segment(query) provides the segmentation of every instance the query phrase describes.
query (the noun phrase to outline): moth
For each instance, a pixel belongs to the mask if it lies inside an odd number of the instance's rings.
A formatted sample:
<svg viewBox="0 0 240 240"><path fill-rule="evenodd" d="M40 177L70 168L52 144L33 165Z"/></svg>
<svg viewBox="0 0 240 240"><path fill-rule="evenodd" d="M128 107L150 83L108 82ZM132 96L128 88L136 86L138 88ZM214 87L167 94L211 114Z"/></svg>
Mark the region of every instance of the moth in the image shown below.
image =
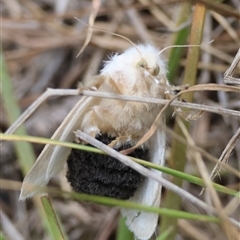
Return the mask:
<svg viewBox="0 0 240 240"><path fill-rule="evenodd" d="M46 145L32 168L24 179L19 199L23 200L37 193L41 193L43 188L54 175L61 171L67 163L68 167L67 177L74 190L91 194L127 199L141 204L159 207L161 195L161 184L151 178L145 178L134 170L119 163L116 159L103 155L82 152L64 147L50 145ZM118 151L134 146L150 128L162 106L153 103L124 101L116 99L109 99L89 97L82 97L73 108L53 135L52 139L72 142L76 140L83 144L87 144L80 139L76 139L75 131L79 130L99 140ZM149 44L138 44L126 50L122 53L112 55L98 75L86 87L100 91L141 97L164 98L165 92L169 85L166 75L167 71L165 63L161 57L157 48ZM126 223L137 239L143 240L151 237L156 228L158 220L158 214L143 212L136 210L122 209L121 213L126 219ZM132 153L134 157L142 158L158 165L164 165L165 135L163 129L158 129L150 139ZM156 173L161 176L161 172L151 169Z"/></svg>

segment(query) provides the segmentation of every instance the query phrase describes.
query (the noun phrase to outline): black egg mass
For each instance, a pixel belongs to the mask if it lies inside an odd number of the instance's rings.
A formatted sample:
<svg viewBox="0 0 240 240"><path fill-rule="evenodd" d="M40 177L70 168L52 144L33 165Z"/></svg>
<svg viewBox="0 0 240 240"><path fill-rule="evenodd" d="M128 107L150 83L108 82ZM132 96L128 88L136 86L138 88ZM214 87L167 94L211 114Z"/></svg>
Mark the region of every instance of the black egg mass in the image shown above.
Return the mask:
<svg viewBox="0 0 240 240"><path fill-rule="evenodd" d="M139 185L143 182L144 178L145 177L131 168L125 165L118 160L114 158L107 155L93 153L76 149L72 149L72 150L67 160L68 168L67 174L66 176L73 190L77 192L95 195L111 197L119 199L129 199L134 193ZM132 152L129 156L146 160L150 159L149 158L149 152L147 149L139 148ZM106 134L104 134L97 137L97 139L107 145L115 138L108 137ZM120 151L132 147L128 142L125 145L115 150Z"/></svg>

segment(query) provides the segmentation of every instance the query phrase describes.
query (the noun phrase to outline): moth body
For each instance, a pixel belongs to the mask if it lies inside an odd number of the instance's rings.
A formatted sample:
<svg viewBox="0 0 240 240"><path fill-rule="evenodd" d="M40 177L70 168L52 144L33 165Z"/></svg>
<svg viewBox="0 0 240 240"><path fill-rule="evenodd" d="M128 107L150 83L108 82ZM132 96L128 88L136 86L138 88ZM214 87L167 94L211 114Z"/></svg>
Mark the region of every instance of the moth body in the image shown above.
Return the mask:
<svg viewBox="0 0 240 240"><path fill-rule="evenodd" d="M110 92L125 95L143 97L164 98L164 94L167 84L165 63L163 61L158 55L159 50L151 45L137 45L137 49L133 47L127 50L120 55L116 54L111 57L109 61L106 62L104 67L101 71L99 82L93 81L92 86L96 85L99 91ZM96 106L92 107L83 119L80 129L95 138L98 134L108 134L109 136L119 138L110 145L112 146L119 145L127 141L132 145L133 145L148 131L161 108L160 105L149 103L143 103L117 100L113 99L100 99Z"/></svg>

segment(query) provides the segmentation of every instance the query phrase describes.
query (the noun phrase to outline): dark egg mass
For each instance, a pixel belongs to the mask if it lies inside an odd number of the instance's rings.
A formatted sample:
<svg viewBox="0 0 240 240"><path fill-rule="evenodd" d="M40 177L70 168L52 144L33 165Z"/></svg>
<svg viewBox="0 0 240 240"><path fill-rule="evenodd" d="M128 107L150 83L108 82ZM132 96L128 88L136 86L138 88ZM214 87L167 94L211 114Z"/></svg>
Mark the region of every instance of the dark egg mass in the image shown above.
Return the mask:
<svg viewBox="0 0 240 240"><path fill-rule="evenodd" d="M76 149L72 149L67 161L68 167L67 175L66 176L73 190L77 192L95 195L111 197L119 199L127 199L131 197L134 193L139 185L143 182L144 178L141 174L132 169L133 168L128 167L116 159L107 155L93 153ZM146 160L150 159L149 158L149 151L146 149L139 148L132 152L129 156ZM114 139L109 137L105 134L97 137L97 139L107 145ZM125 145L115 150L120 151L132 147L128 142Z"/></svg>

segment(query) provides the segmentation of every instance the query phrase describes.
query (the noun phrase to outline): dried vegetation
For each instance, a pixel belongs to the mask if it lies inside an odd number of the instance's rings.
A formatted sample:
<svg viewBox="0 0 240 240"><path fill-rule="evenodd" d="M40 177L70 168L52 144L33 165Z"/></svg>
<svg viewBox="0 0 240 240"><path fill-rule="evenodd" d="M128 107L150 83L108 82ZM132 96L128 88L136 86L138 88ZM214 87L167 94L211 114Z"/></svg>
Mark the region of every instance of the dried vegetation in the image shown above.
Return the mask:
<svg viewBox="0 0 240 240"><path fill-rule="evenodd" d="M76 56L84 43L88 29L83 23L75 19L75 16L87 24L90 14L96 14L94 27L103 29L107 32L112 32L123 35L135 42L150 42L161 48L174 44L176 35L180 30L191 27L191 15L194 5L183 24L177 23L184 3L179 1L152 1L148 0L130 1L103 1L102 5L98 8L99 1L88 1L66 0L62 1L44 0L4 0L1 4L1 18L2 48L14 89L14 93L21 109L25 109L45 91L47 87L56 88L75 88L79 82L85 83L98 73L103 61L113 52L123 50L130 46L126 40L110 34L94 30L90 42L78 58ZM214 38L214 43L202 46L198 67L196 84L206 84L211 83L240 85L239 46L240 33L239 18L234 9L239 8L239 2L235 0L228 0L226 9L222 5L206 4L211 10L207 11L203 33L203 41L208 42ZM240 112L233 117L231 113L222 115L220 110L219 114L204 112L201 117L190 123L190 138L186 136L189 145L193 144L226 163L237 171L233 172L222 165L216 166L217 174L214 180L224 186L239 191L240 184L239 179L240 149L238 139L240 134L239 130ZM83 202L79 203L73 201L57 198L52 201L55 208L61 219L68 238L72 240L83 239L94 239L99 240L114 239L118 220L118 209ZM0 195L2 231L7 239L49 239L40 222L39 215L31 201L23 202L18 202L18 192L6 190L1 190ZM50 137L76 102L78 97L52 98L45 103L26 121L26 128L29 135ZM237 230L227 220L223 222L222 226L211 223L201 223L184 220L178 220L176 239L237 239ZM240 94L235 92L213 91L199 91L194 94L194 103L205 104L212 107L240 111ZM1 159L0 164L1 178L17 181L22 181L23 176L14 151L13 145L7 142L1 150ZM228 215L240 222L240 216L239 200L222 193L218 193L218 197L213 198L208 189L199 197L209 204L220 199L219 210L227 209ZM197 156L189 152L184 172L200 177L203 170L208 177L216 164L203 156L204 164L200 166L196 160ZM170 80L173 85L181 85L186 59L186 49L183 54ZM202 187L184 181L184 189L198 197ZM3 133L10 125L4 107L1 111L0 127ZM183 201L181 209L187 211L202 212L197 208ZM167 166L171 167L168 158L171 153L171 143L173 136L168 132ZM66 185L64 177L58 177L51 182L53 186ZM169 112L167 124L171 129L174 124L174 119ZM34 144L35 154L39 154L43 146L39 144ZM170 55L167 50L164 54L167 60ZM163 190L163 204L166 191ZM167 174L165 178L172 179ZM229 236L229 228L232 232Z"/></svg>

